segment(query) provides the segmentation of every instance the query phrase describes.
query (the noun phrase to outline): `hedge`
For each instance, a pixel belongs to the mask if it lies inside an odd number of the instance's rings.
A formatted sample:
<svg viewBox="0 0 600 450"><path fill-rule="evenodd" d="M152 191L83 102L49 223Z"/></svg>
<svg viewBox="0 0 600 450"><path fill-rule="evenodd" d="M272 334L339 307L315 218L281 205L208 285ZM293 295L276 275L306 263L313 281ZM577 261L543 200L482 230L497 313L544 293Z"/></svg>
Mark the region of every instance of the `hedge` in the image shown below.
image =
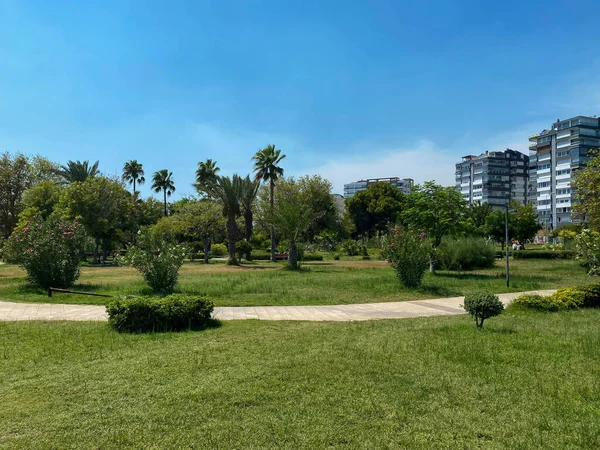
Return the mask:
<svg viewBox="0 0 600 450"><path fill-rule="evenodd" d="M302 258L302 261L323 261L323 256L319 253L311 253L305 252ZM270 261L270 253L256 252L252 252L252 259L255 261Z"/></svg>
<svg viewBox="0 0 600 450"><path fill-rule="evenodd" d="M176 294L162 298L140 297L128 299L118 299L108 304L106 308L109 318L109 324L119 332L159 332L206 328L210 323L214 304L205 297Z"/></svg>
<svg viewBox="0 0 600 450"><path fill-rule="evenodd" d="M532 294L525 294L517 298L513 302L514 305L531 309L546 311L555 311L573 309L584 307L600 307L600 284L585 285L559 289L555 294L548 296L544 296Z"/></svg>
<svg viewBox="0 0 600 450"><path fill-rule="evenodd" d="M532 251L524 250L520 250L512 252L512 254L514 259L575 259L577 253L573 251L559 251L537 250Z"/></svg>

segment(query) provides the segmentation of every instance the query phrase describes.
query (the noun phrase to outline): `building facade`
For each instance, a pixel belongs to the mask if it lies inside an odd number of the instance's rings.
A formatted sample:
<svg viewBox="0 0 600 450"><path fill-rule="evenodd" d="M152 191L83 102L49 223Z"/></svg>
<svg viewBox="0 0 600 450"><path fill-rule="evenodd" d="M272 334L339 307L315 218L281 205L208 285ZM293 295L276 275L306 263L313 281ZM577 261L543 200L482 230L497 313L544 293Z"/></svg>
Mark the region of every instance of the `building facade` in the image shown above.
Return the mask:
<svg viewBox="0 0 600 450"><path fill-rule="evenodd" d="M478 156L472 155L464 156L460 162L456 164L455 177L456 187L461 193L466 201L470 204L479 202L488 203L496 209L503 208L508 202L517 201L522 204L526 204L528 197L528 181L529 157L523 153L510 149L504 151L486 152Z"/></svg>
<svg viewBox="0 0 600 450"><path fill-rule="evenodd" d="M538 134L530 136L529 200L536 208L540 221L545 229L554 229L562 225L577 221L571 215L574 194L571 185L574 174L589 161L588 153L590 149L600 148L600 123L597 117L578 116L567 120L559 120L553 124L550 130L544 130Z"/></svg>
<svg viewBox="0 0 600 450"><path fill-rule="evenodd" d="M406 194L410 192L414 184L414 180L409 178L401 179L398 177L392 177L388 178L377 178L355 181L357 182L349 183L344 185L344 198L351 198L358 192L366 189L372 184L380 182L388 183L400 189L404 193Z"/></svg>

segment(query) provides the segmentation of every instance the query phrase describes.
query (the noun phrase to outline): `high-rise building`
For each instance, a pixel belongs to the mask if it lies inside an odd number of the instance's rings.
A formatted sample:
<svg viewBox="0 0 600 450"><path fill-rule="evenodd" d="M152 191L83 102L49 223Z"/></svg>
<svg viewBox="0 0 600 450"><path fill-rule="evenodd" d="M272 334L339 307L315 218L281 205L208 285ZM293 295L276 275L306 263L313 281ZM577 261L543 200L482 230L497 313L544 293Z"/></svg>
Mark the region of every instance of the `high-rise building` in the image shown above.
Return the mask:
<svg viewBox="0 0 600 450"><path fill-rule="evenodd" d="M344 198L349 198L354 197L355 193L367 189L367 187L373 184L381 182L387 183L399 188L402 192L406 194L410 192L414 184L414 180L409 178L401 179L398 177L391 177L389 178L377 178L362 180L347 184L344 185Z"/></svg>
<svg viewBox="0 0 600 450"><path fill-rule="evenodd" d="M527 188L529 157L523 153L510 149L504 151L486 152L478 156L472 155L464 156L460 162L456 164L455 179L456 187L461 193L466 201L470 204L478 202L487 203L496 208L503 208L509 201L517 201L522 204L527 203Z"/></svg>
<svg viewBox="0 0 600 450"><path fill-rule="evenodd" d="M553 124L550 130L544 130L538 134L530 136L529 201L536 207L541 224L547 229L554 229L562 225L576 221L571 215L571 211L574 195L571 185L574 173L585 165L589 161L588 153L590 149L600 148L600 123L597 117L578 116L567 120L559 120Z"/></svg>

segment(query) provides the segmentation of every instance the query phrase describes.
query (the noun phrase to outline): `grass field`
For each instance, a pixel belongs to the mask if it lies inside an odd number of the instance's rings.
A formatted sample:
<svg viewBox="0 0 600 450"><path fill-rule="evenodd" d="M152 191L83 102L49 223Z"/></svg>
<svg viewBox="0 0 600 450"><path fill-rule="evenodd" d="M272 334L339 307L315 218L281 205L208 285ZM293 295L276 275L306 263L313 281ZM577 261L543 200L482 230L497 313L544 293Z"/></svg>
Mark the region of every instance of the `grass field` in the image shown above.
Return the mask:
<svg viewBox="0 0 600 450"><path fill-rule="evenodd" d="M439 271L434 275L427 273L423 285L417 289L407 289L402 287L389 265L382 261L333 261L306 263L300 272L284 270L281 263L277 265L270 263L251 263L238 267L231 267L220 264L186 263L181 269L178 290L185 293L206 294L220 306L305 305L363 303L414 300L441 297L459 296L470 290L483 288L498 292L521 291L562 287L591 281L576 261L562 260L511 260L511 286L508 290L505 285L505 274L503 262L498 261L493 269L461 273L445 271ZM82 267L82 275L73 289L92 292L122 295L151 294L140 274L133 269L113 266L95 267ZM57 294L49 299L46 292L28 285L23 271L15 265L0 265L0 299L28 302L86 303L104 304L107 298L65 294Z"/></svg>
<svg viewBox="0 0 600 450"><path fill-rule="evenodd" d="M473 321L466 316L346 323L268 322L249 321L227 322L220 327L199 332L134 335L118 334L103 323L0 323L0 448L68 448L392 448L600 448L600 310L584 310L560 313L535 313L510 310L488 321L484 332L477 332Z"/></svg>

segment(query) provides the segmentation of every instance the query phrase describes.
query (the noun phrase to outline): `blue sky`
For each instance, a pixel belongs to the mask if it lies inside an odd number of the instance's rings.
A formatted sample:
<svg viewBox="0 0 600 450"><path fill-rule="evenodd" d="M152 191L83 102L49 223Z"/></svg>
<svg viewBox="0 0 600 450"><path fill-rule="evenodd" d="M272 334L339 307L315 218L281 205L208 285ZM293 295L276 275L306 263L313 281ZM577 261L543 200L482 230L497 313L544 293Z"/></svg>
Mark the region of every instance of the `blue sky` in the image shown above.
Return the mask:
<svg viewBox="0 0 600 450"><path fill-rule="evenodd" d="M173 171L179 195L191 194L196 163L207 158L216 159L224 174L251 172L251 155L269 142L286 152L285 174L319 173L332 181L335 192L342 192L343 184L362 177L397 176L453 184L454 162L463 155L511 147L526 152L528 137L559 118L600 114L600 36L597 32L600 16L596 1L376 1L145 1L107 0L100 2L0 0L0 150L43 155L62 163L70 159L99 159L103 172L117 175L126 159L139 159L148 174L163 167Z"/></svg>

